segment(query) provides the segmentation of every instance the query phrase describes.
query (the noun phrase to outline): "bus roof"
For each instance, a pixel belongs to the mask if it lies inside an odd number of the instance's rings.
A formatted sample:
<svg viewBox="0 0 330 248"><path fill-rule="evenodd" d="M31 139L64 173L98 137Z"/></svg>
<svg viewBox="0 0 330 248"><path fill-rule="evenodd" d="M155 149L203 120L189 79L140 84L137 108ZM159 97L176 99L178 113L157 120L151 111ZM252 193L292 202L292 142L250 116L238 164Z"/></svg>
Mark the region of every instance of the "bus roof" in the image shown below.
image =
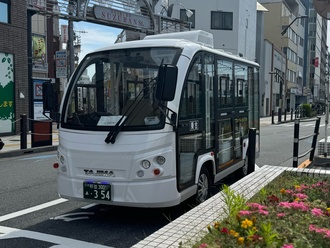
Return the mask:
<svg viewBox="0 0 330 248"><path fill-rule="evenodd" d="M150 35L145 37L144 40L151 39L182 39L186 40L205 46L210 48L214 48L213 43L213 34L200 30L192 30L194 31L177 32L167 33L155 35Z"/></svg>
<svg viewBox="0 0 330 248"><path fill-rule="evenodd" d="M129 48L154 47L179 47L185 49L189 48L195 50L195 51L204 50L215 53L228 58L238 61L251 64L255 66L259 67L259 64L244 57L241 57L225 51L221 49L213 49L213 35L204 31L200 30L193 30L195 31L190 31L170 33L153 35L146 36L143 40L138 40L119 43L115 43L110 46L98 49L94 52L122 49Z"/></svg>

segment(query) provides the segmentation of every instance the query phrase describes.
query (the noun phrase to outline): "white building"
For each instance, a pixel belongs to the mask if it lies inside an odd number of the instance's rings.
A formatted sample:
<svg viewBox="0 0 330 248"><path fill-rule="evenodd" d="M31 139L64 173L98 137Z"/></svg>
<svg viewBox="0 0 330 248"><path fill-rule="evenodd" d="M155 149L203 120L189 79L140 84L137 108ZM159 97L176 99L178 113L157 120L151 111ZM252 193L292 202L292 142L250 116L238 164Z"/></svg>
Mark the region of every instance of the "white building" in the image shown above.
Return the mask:
<svg viewBox="0 0 330 248"><path fill-rule="evenodd" d="M256 43L257 9L256 10L257 0L219 0L203 2L204 1L190 0L170 0L166 1L162 0L157 5L155 11L164 15L168 14L173 18L191 21L192 25L191 28L196 30L200 29L213 34L214 40L214 47L218 49L222 49L237 55L242 56L254 61L256 58ZM193 12L192 17L187 17L185 8Z"/></svg>

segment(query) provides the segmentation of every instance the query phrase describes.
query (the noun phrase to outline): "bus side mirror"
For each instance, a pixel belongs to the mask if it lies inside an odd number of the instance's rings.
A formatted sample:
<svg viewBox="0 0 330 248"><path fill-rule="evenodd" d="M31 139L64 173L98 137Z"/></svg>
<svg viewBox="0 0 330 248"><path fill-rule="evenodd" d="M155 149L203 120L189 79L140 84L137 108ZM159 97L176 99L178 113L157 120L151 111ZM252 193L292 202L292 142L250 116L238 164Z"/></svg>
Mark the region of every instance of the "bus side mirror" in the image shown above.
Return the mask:
<svg viewBox="0 0 330 248"><path fill-rule="evenodd" d="M171 101L174 99L177 81L178 69L176 66L168 65L164 64L166 65L161 65L158 72L158 79L156 93L156 99L157 99L161 101Z"/></svg>

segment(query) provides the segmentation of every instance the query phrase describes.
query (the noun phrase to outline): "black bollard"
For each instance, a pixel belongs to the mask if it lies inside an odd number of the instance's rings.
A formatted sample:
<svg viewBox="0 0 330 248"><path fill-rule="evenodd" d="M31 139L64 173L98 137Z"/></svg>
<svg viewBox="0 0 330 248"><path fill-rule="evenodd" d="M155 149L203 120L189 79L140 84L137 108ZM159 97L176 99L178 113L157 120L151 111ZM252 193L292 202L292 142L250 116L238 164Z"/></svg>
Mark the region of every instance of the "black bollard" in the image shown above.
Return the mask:
<svg viewBox="0 0 330 248"><path fill-rule="evenodd" d="M254 128L250 128L249 131L248 135L249 137L248 157L248 174L249 174L255 171L255 162L256 144L256 129Z"/></svg>
<svg viewBox="0 0 330 248"><path fill-rule="evenodd" d="M278 110L278 123L281 123L282 112L280 107Z"/></svg>
<svg viewBox="0 0 330 248"><path fill-rule="evenodd" d="M26 114L22 114L21 117L20 130L21 128L20 141L20 149L26 149L27 147L27 118Z"/></svg>

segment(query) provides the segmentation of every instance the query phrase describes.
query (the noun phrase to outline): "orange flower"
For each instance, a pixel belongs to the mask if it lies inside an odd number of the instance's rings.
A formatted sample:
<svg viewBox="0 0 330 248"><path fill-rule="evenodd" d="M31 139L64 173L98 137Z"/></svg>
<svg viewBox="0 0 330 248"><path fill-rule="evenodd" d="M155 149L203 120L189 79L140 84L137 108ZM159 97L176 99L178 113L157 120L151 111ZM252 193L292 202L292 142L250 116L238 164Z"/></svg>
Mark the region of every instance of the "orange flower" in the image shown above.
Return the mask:
<svg viewBox="0 0 330 248"><path fill-rule="evenodd" d="M219 229L220 224L217 220L214 224L214 228L217 229Z"/></svg>
<svg viewBox="0 0 330 248"><path fill-rule="evenodd" d="M246 219L245 220L241 222L241 227L245 229L247 229L247 228L252 226L253 224L254 223L250 220Z"/></svg>
<svg viewBox="0 0 330 248"><path fill-rule="evenodd" d="M238 244L241 245L244 243L244 237L239 237L237 240Z"/></svg>

